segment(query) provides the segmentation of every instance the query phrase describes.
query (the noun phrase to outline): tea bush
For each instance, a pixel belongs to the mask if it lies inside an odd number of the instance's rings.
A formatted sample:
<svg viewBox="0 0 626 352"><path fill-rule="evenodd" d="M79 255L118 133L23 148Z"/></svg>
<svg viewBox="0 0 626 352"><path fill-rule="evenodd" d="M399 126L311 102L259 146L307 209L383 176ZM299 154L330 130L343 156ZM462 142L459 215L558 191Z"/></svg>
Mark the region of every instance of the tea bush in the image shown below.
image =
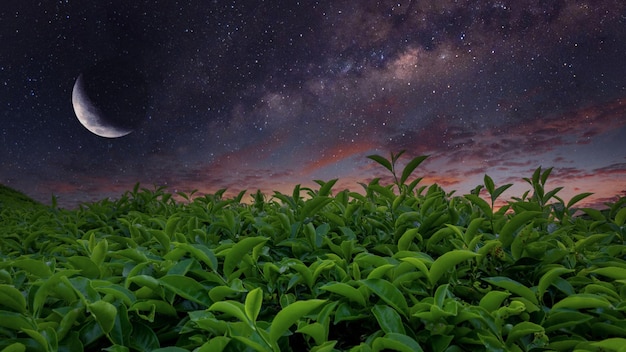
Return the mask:
<svg viewBox="0 0 626 352"><path fill-rule="evenodd" d="M0 351L81 351L85 350L170 352L183 351L517 351L623 351L626 344L626 245L626 198L619 198L604 210L574 207L591 193L579 194L566 203L556 195L562 189L545 190L551 169L539 169L527 180L531 190L496 210L496 200L510 185L496 186L489 176L469 194L457 197L436 185L418 187L420 179L406 183L426 156L414 158L399 172L396 164L402 152L388 158L369 156L392 173L394 183L381 186L379 178L365 185L363 194L346 190L332 191L337 180L317 181L318 190L296 186L291 194L252 194L251 204L242 203L245 192L231 198L223 198L224 190L211 195L171 194L164 188L145 189L137 185L118 199L87 203L72 211L38 205L13 207L5 198L0 207Z"/></svg>

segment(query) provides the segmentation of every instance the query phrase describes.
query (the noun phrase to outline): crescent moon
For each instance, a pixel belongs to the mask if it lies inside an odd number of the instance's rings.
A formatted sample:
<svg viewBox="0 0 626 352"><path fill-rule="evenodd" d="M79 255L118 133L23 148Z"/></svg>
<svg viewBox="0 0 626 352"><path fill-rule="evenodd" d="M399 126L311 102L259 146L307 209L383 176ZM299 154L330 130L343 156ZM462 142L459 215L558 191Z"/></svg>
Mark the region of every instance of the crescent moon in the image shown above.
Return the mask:
<svg viewBox="0 0 626 352"><path fill-rule="evenodd" d="M76 115L81 124L91 132L99 136L109 138L116 138L124 136L132 132L132 129L122 128L113 125L107 121L106 117L98 107L94 105L85 92L84 85L83 76L81 73L74 83L72 94L72 104Z"/></svg>

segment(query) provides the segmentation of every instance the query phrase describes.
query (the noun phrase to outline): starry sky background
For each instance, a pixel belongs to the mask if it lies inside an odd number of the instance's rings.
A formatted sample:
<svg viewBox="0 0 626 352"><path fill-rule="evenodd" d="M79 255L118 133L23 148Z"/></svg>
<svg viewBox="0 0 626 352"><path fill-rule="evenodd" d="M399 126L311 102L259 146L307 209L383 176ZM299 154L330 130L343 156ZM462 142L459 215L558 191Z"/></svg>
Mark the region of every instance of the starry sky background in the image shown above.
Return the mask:
<svg viewBox="0 0 626 352"><path fill-rule="evenodd" d="M55 193L61 206L73 207L82 202L118 196L138 182L148 188L162 184L172 191L199 190L199 195L227 187L231 195L241 190L290 193L295 184L314 187L312 180L340 178L334 190L362 188L357 184L388 173L365 155L382 154L407 149L406 156L431 155L414 173L424 177L422 184L438 183L448 191L468 194L488 173L497 184L515 183L507 195L519 196L530 187L522 181L538 167L554 167L547 187L566 186L558 195L568 200L575 194L591 191L597 204L626 193L626 2L619 0L530 0L502 1L464 0L194 1L110 1L84 2L66 1L11 1L0 10L0 182L47 204ZM71 106L71 90L78 75L101 61L123 56L145 74L148 94L147 118L137 130L123 138L109 139L93 135L79 123Z"/></svg>

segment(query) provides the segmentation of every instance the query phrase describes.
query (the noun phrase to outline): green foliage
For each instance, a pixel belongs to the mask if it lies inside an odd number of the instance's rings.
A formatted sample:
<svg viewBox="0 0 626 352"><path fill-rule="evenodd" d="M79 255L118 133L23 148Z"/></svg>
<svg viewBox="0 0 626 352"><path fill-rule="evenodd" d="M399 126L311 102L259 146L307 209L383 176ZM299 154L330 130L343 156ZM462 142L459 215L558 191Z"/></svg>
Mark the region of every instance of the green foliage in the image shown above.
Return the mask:
<svg viewBox="0 0 626 352"><path fill-rule="evenodd" d="M117 200L104 200L69 210L39 206L20 195L2 198L0 233L0 351L71 351L94 350L121 351L423 351L525 351L556 350L621 351L626 340L625 306L626 290L626 198L620 198L603 210L573 207L591 193L581 193L566 203L556 195L562 188L545 189L551 170L538 169L526 180L532 189L496 210L496 202L511 185L496 186L489 176L472 193L456 197L437 186L415 188L421 179L406 183L426 156L414 158L398 171L399 152L388 158L369 156L393 174L393 185L382 185L379 178L363 185L365 194L331 189L338 180L316 181L318 190L296 186L291 194L251 194L252 204L242 203L245 192L224 200L224 189L212 195L178 194L185 202L179 202L163 188L145 189L137 185ZM486 200L479 192L486 189Z"/></svg>
<svg viewBox="0 0 626 352"><path fill-rule="evenodd" d="M42 208L46 207L42 204L33 200L21 192L1 184L0 185L0 211L6 208L17 208L21 209L26 208L32 209L33 208Z"/></svg>
<svg viewBox="0 0 626 352"><path fill-rule="evenodd" d="M391 172L396 186L401 193L410 192L422 178L415 179L410 185L406 185L406 182L413 172L428 156L419 156L412 159L405 165L399 178L397 174L397 160L405 153L405 149L399 152L394 154L393 151L390 155L390 159L387 159L379 155L370 155L366 157L381 165Z"/></svg>

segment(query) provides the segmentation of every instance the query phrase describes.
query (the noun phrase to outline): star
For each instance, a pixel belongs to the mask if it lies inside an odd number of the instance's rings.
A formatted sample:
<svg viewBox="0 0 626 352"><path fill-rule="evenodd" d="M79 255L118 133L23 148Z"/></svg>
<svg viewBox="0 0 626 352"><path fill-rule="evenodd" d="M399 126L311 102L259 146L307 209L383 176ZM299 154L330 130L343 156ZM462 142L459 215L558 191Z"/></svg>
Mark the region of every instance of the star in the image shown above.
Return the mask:
<svg viewBox="0 0 626 352"><path fill-rule="evenodd" d="M585 190L596 193L586 201L593 206L624 192L626 144L620 136L626 131L625 4L602 0L591 5L584 1L560 2L525 0L514 3L486 1L462 2L449 0L349 1L297 1L287 4L187 1L174 3L120 2L81 4L66 2L8 4L0 15L4 50L0 54L0 91L3 120L0 136L0 182L46 203L54 193L63 207L75 207L82 202L117 196L137 183L161 185L204 194L227 188L227 194L237 194L240 190L287 191L297 184L316 186L312 180L340 178L336 189L358 189L358 183L388 176L365 156L407 150L407 156L431 155L417 170L425 180L464 193L481 183L487 173L499 184L514 183L507 195L524 193L524 180L539 166L554 167L550 182L567 186L561 193L565 199ZM145 118L141 126L122 138L108 139L93 135L78 122L71 105L71 88L80 74L106 61L129 57L133 68L145 74ZM129 103L136 104L141 96L129 94Z"/></svg>

